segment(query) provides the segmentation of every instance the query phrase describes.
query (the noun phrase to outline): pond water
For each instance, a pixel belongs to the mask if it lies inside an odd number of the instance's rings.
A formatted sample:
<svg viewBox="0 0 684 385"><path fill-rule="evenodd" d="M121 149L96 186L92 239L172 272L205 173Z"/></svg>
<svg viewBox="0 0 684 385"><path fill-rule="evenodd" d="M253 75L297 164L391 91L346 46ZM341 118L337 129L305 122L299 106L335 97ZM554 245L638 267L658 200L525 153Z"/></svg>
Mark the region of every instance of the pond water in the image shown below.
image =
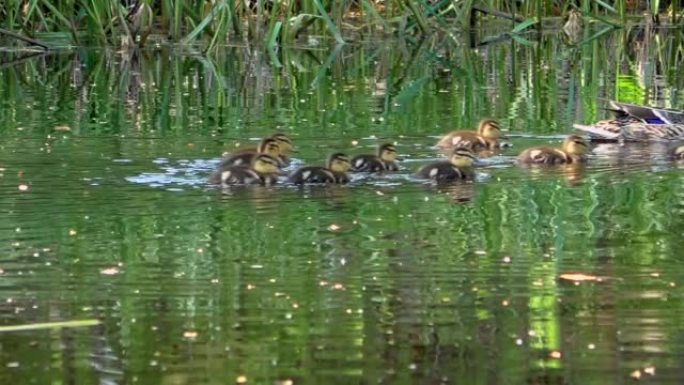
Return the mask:
<svg viewBox="0 0 684 385"><path fill-rule="evenodd" d="M637 29L595 35L591 30L575 45L557 30L532 39L501 39L473 48L464 38L434 35L423 41L394 39L335 47L290 47L271 58L258 48L225 48L205 56L190 49L154 49L132 52L72 48L26 58L19 53L1 52L0 79L0 320L2 326L99 319L100 325L0 332L0 383L135 384L604 384L638 380L662 384L681 384L684 376L684 166L665 159L662 146L599 146L585 168L528 170L515 167L513 157L528 145L559 144L575 122L587 123L607 116L605 98L684 109L683 31ZM370 152L380 141L394 141L405 159L400 173L382 176L357 175L348 186L298 188L287 186L216 189L204 183L222 153L280 130L291 136L298 148L294 164L321 163L329 151ZM483 116L499 119L513 146L479 164L476 182L436 187L410 177L421 164L441 157L432 147L439 135L451 129L475 126Z"/></svg>

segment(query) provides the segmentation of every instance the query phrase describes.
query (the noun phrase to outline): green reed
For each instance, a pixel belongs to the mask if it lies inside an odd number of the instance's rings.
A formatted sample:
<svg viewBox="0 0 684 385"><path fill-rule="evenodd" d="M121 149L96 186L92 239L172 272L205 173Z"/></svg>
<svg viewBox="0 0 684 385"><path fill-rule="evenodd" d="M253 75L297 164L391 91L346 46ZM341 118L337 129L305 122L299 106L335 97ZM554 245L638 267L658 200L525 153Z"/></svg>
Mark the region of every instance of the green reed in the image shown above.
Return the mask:
<svg viewBox="0 0 684 385"><path fill-rule="evenodd" d="M125 8L119 0L87 1L34 0L26 2L9 1L0 6L0 28L22 33L28 36L44 36L48 33L61 33L69 37L74 44L120 45L134 43L144 45L148 36L153 35L156 41L187 44L201 43L210 48L223 43L244 42L243 31L247 32L247 41L269 45L290 44L303 33L327 35L339 43L356 38L358 34L371 35L394 33L424 33L473 27L490 22L501 16L478 12L474 14L473 8L497 11L527 20L538 20L563 17L574 4L552 0L527 1L522 3L500 0L467 0L456 2L445 0L429 2L425 0L389 0L382 2L371 0L349 0L335 1L315 0L308 2L255 0L250 3L222 0L211 2L197 2L186 0L139 0L135 7ZM637 15L644 9L628 10L624 0L579 0L577 6L585 17L616 26L625 26L630 11ZM671 2L649 1L650 13L655 15L666 8L672 15L671 22L676 23L681 12L676 1ZM542 28L542 24L536 22L537 28Z"/></svg>

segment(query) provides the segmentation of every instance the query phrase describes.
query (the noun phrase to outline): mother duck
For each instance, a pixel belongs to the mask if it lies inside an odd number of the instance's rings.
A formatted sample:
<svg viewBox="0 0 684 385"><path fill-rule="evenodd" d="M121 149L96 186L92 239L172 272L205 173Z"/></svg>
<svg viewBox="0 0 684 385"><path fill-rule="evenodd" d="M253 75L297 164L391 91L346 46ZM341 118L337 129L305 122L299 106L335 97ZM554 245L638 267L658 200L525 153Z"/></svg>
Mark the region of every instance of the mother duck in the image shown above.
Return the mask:
<svg viewBox="0 0 684 385"><path fill-rule="evenodd" d="M589 133L592 140L615 141L668 141L684 139L684 111L629 104L609 100L610 109L616 117L611 120L603 120L590 125L574 124L576 129Z"/></svg>

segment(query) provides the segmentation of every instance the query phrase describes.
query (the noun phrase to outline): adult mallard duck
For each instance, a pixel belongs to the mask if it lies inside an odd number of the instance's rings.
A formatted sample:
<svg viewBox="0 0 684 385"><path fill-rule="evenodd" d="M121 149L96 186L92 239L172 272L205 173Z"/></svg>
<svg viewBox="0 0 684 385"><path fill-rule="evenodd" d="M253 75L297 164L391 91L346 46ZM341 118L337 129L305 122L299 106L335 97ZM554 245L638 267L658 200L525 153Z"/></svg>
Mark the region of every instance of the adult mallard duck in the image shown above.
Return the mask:
<svg viewBox="0 0 684 385"><path fill-rule="evenodd" d="M364 154L353 157L351 161L352 170L358 172L369 172L392 171L398 171L398 167L396 163L397 157L397 151L395 146L389 142L378 146L377 150L375 155L371 154Z"/></svg>
<svg viewBox="0 0 684 385"><path fill-rule="evenodd" d="M333 153L328 157L325 167L315 166L310 166L302 167L293 172L289 177L289 181L295 184L328 183L349 183L349 178L347 173L351 167L349 159L344 153Z"/></svg>
<svg viewBox="0 0 684 385"><path fill-rule="evenodd" d="M586 154L590 152L587 142L582 138L576 135L570 135L564 141L561 148L541 147L535 147L524 150L517 158L518 162L524 164L544 164L548 165L582 163L586 160Z"/></svg>
<svg viewBox="0 0 684 385"><path fill-rule="evenodd" d="M474 153L470 149L458 147L452 151L447 161L441 161L428 164L422 167L415 175L420 178L431 179L440 182L448 182L458 180L464 180L473 179L474 174L471 168L472 164L475 159Z"/></svg>
<svg viewBox="0 0 684 385"><path fill-rule="evenodd" d="M439 149L449 149L457 147L463 148L467 148L474 152L479 152L485 150L491 150L499 148L499 139L503 138L499 125L495 120L489 119L483 119L479 124L477 132L467 131L454 131L442 137L436 145Z"/></svg>
<svg viewBox="0 0 684 385"><path fill-rule="evenodd" d="M680 160L684 160L684 144L680 144L670 149L669 154L672 159Z"/></svg>
<svg viewBox="0 0 684 385"><path fill-rule="evenodd" d="M226 167L231 166L250 165L257 155L261 154L265 154L277 160L280 166L283 167L288 165L282 155L282 150L277 139L271 138L264 138L259 144L256 150L248 149L242 149L234 153L229 154L221 160L220 166Z"/></svg>
<svg viewBox="0 0 684 385"><path fill-rule="evenodd" d="M249 166L245 165L219 165L218 169L209 177L209 183L216 184L223 186L241 184L254 184L271 185L277 183L277 178L280 173L278 160L266 154L257 154L254 158Z"/></svg>
<svg viewBox="0 0 684 385"><path fill-rule="evenodd" d="M682 111L621 103L614 101L609 101L610 109L615 114L615 119L599 121L591 125L574 124L576 129L589 133L592 140L616 141L663 141L684 139L684 112Z"/></svg>

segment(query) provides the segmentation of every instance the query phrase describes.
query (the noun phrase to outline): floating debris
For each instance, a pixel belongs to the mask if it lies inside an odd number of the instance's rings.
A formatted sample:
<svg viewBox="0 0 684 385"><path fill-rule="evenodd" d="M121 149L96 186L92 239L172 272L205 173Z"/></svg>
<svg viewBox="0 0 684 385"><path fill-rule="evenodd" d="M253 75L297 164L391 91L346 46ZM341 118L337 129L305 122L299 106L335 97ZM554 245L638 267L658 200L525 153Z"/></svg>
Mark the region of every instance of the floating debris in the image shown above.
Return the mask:
<svg viewBox="0 0 684 385"><path fill-rule="evenodd" d="M590 281L600 281L600 278L596 276L588 275L580 273L565 273L567 274L562 274L558 277L562 280L566 280L575 282Z"/></svg>
<svg viewBox="0 0 684 385"><path fill-rule="evenodd" d="M108 276L115 275L116 275L120 273L120 271L119 267L115 266L113 267L105 268L100 270L100 274L105 275L110 275Z"/></svg>
<svg viewBox="0 0 684 385"><path fill-rule="evenodd" d="M198 332L196 331L190 330L183 332L183 337L187 339L196 339L198 336Z"/></svg>

